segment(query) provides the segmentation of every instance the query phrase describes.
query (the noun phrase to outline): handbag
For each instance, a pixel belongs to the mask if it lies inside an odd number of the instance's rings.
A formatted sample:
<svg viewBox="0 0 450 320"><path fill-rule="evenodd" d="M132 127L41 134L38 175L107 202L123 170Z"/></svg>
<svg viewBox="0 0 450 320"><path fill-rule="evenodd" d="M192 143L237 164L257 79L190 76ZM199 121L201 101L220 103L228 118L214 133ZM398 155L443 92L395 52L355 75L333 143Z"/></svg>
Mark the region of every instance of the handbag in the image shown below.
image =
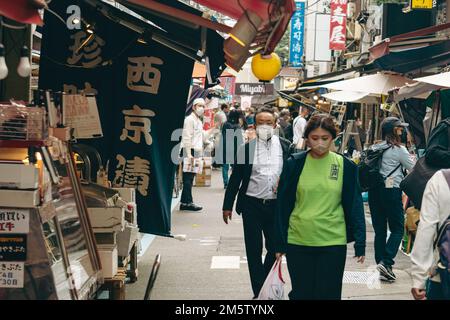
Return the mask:
<svg viewBox="0 0 450 320"><path fill-rule="evenodd" d="M426 161L426 157L421 157L416 163L412 170L403 180L400 185L400 187L413 203L416 208L420 210L421 207L423 194L427 183L431 178L434 174L442 168L430 166ZM450 125L448 128L449 141L448 139L448 149L450 152Z"/></svg>
<svg viewBox="0 0 450 320"><path fill-rule="evenodd" d="M284 288L285 282L282 276L282 257L276 260L263 285L258 296L257 300L284 300Z"/></svg>

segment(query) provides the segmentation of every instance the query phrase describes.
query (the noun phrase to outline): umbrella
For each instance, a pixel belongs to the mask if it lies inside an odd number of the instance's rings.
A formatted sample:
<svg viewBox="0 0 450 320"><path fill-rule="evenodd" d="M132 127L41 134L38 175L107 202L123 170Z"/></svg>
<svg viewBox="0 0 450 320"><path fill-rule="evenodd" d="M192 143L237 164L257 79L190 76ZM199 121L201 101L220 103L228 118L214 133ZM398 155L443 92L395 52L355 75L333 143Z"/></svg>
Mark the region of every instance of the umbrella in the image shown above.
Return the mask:
<svg viewBox="0 0 450 320"><path fill-rule="evenodd" d="M377 74L365 76L357 78L330 83L322 86L329 89L347 91L358 92L370 94L387 95L389 91L397 87L401 87L409 83L413 83L415 82L411 79L398 75L381 73L377 73Z"/></svg>
<svg viewBox="0 0 450 320"><path fill-rule="evenodd" d="M450 72L446 72L442 73L430 76L413 79L416 81L423 82L434 85L442 87L450 87Z"/></svg>

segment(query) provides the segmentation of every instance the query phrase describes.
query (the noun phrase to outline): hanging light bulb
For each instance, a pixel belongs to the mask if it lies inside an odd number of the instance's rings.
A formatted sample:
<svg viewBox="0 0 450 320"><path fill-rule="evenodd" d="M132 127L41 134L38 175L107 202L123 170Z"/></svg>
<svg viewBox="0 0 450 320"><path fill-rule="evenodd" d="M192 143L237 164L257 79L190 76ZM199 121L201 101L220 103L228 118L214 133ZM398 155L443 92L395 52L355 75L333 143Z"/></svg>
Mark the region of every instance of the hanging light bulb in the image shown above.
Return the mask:
<svg viewBox="0 0 450 320"><path fill-rule="evenodd" d="M29 51L28 47L24 46L21 50L21 56L19 64L17 70L18 74L22 77L27 77L30 75L31 71L31 67L29 57Z"/></svg>
<svg viewBox="0 0 450 320"><path fill-rule="evenodd" d="M5 59L5 48L3 44L0 44L0 80L1 80L6 78L8 74L8 70Z"/></svg>

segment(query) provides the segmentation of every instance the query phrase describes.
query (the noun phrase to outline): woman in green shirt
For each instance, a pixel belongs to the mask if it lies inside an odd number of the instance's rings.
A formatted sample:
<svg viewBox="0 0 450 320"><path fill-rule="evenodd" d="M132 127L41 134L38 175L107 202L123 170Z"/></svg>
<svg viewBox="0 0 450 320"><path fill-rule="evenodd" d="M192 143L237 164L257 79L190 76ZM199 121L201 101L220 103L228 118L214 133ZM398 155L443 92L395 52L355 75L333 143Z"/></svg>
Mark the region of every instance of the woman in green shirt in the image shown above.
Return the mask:
<svg viewBox="0 0 450 320"><path fill-rule="evenodd" d="M278 241L278 256L286 253L288 267L292 283L292 290L289 295L290 299L340 299L347 251L347 243L355 241L355 249L358 262L363 263L365 252L365 222L363 204L357 177L357 167L353 162L329 150L336 136L336 129L332 119L327 115L318 115L311 118L305 130L305 137L309 151L293 155L285 164L278 188L278 204L276 229Z"/></svg>

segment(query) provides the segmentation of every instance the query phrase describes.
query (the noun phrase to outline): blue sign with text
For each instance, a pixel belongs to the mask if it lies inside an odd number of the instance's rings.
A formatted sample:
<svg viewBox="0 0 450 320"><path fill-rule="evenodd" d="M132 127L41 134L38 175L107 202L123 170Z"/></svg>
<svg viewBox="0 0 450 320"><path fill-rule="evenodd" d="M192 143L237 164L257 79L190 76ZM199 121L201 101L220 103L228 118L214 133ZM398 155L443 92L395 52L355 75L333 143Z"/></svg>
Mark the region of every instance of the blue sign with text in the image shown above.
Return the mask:
<svg viewBox="0 0 450 320"><path fill-rule="evenodd" d="M302 67L303 65L302 60L304 48L304 32L305 10L305 2L296 2L296 9L291 20L290 46L289 57L289 65L293 67Z"/></svg>

